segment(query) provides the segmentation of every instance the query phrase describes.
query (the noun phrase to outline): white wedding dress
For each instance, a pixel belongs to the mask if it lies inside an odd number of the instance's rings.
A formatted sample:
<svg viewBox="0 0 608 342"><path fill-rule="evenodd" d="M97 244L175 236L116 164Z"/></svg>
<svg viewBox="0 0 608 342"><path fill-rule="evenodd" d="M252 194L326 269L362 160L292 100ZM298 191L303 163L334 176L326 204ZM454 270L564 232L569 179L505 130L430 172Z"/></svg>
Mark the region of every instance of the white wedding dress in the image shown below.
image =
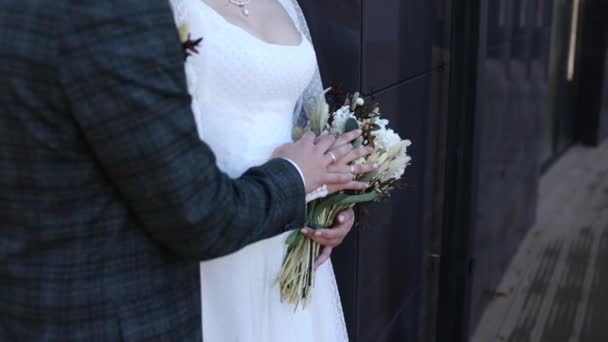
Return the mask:
<svg viewBox="0 0 608 342"><path fill-rule="evenodd" d="M186 75L199 135L213 150L220 168L232 177L238 177L249 168L267 161L276 147L292 141L292 131L294 124L294 109L317 71L317 64L314 48L302 30L302 25L297 19L301 13L299 7L289 0L279 0L301 32L301 43L293 46L271 44L232 24L201 0L171 0L178 27L186 24L192 38L204 38L198 48L199 52L186 60ZM348 342L341 304L331 263L327 262L318 269L312 303L303 309L281 302L277 279L287 247L285 241L288 233L250 245L231 255L200 263L203 342Z"/></svg>

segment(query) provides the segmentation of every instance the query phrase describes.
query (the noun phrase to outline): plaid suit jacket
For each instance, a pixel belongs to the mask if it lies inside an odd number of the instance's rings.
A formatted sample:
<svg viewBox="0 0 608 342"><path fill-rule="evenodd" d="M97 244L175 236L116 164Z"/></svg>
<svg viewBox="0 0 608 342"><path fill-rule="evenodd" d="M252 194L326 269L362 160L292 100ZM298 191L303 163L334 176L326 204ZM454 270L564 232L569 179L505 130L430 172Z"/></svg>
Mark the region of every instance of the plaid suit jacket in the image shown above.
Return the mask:
<svg viewBox="0 0 608 342"><path fill-rule="evenodd" d="M212 151L198 139L183 71L183 56L168 0L1 0L0 5L0 340L18 341L158 341L201 341L201 326L198 261L228 254L246 245L304 224L304 189L298 171L285 160L273 160L234 181L217 169Z"/></svg>

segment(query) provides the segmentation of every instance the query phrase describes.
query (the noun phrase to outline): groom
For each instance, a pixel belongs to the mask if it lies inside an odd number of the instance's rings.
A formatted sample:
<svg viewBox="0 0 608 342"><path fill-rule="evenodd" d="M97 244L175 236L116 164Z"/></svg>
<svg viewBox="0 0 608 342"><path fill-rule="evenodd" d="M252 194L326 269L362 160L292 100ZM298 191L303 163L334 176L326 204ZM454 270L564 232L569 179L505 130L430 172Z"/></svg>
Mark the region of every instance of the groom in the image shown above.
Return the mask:
<svg viewBox="0 0 608 342"><path fill-rule="evenodd" d="M304 225L305 215L304 194L324 184L346 184L352 176L327 172L328 152L336 142L326 136L315 144L311 135L282 148L271 161L233 180L218 170L212 152L197 137L183 70L183 55L167 0L54 0L4 0L0 2L0 341L201 341L199 261L228 254L252 243ZM332 237L340 240L353 222L349 212Z"/></svg>

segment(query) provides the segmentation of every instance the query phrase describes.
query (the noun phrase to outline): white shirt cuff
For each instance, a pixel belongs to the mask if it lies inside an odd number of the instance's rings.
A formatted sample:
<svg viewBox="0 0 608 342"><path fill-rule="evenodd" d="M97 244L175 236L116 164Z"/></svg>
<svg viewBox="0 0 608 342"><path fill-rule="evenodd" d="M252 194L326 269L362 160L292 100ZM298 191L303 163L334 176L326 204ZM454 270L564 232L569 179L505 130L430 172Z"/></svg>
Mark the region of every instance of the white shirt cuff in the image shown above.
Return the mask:
<svg viewBox="0 0 608 342"><path fill-rule="evenodd" d="M306 181L304 175L299 167L296 163L291 160L287 158L281 158L287 161L293 165L297 170L301 177L304 187L305 189L306 187Z"/></svg>
<svg viewBox="0 0 608 342"><path fill-rule="evenodd" d="M310 193L306 195L306 203L312 202L314 200L325 197L328 195L328 191L327 186L325 186L325 185L321 187L316 189ZM297 170L301 177L304 187L306 187L306 181L304 175L299 167L296 163L291 160L287 158L281 158L292 164Z"/></svg>

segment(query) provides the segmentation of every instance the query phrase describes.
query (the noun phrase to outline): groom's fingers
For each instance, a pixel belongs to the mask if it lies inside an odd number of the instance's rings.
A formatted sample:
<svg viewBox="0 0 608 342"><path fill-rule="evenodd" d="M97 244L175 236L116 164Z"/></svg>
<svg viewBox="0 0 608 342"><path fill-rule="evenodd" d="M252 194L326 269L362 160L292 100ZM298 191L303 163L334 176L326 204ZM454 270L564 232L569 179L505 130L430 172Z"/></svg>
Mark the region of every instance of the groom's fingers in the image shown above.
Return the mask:
<svg viewBox="0 0 608 342"><path fill-rule="evenodd" d="M316 270L325 262L330 258L333 248L331 247L323 247L321 253L316 257L314 265L314 269Z"/></svg>
<svg viewBox="0 0 608 342"><path fill-rule="evenodd" d="M328 185L328 193L333 193L344 190L364 190L368 188L369 184L364 182L352 181L349 182L344 184L342 184Z"/></svg>
<svg viewBox="0 0 608 342"><path fill-rule="evenodd" d="M354 140L358 138L362 134L362 130L361 129L357 129L350 132L344 134L338 137L334 145L334 147L343 146L341 145L349 144Z"/></svg>
<svg viewBox="0 0 608 342"><path fill-rule="evenodd" d="M321 182L323 184L328 184L326 185L335 184L344 184L352 181L354 176L350 173L324 173L326 174L322 175Z"/></svg>
<svg viewBox="0 0 608 342"><path fill-rule="evenodd" d="M355 149L352 149L346 154L344 156L340 161L340 163L344 164L348 164L356 160L366 156L369 155L374 152L374 148L367 146L362 146Z"/></svg>
<svg viewBox="0 0 608 342"><path fill-rule="evenodd" d="M332 135L326 134L327 135L322 135L318 137L317 136L316 148L324 154L332 147L335 142L336 138L335 139Z"/></svg>

